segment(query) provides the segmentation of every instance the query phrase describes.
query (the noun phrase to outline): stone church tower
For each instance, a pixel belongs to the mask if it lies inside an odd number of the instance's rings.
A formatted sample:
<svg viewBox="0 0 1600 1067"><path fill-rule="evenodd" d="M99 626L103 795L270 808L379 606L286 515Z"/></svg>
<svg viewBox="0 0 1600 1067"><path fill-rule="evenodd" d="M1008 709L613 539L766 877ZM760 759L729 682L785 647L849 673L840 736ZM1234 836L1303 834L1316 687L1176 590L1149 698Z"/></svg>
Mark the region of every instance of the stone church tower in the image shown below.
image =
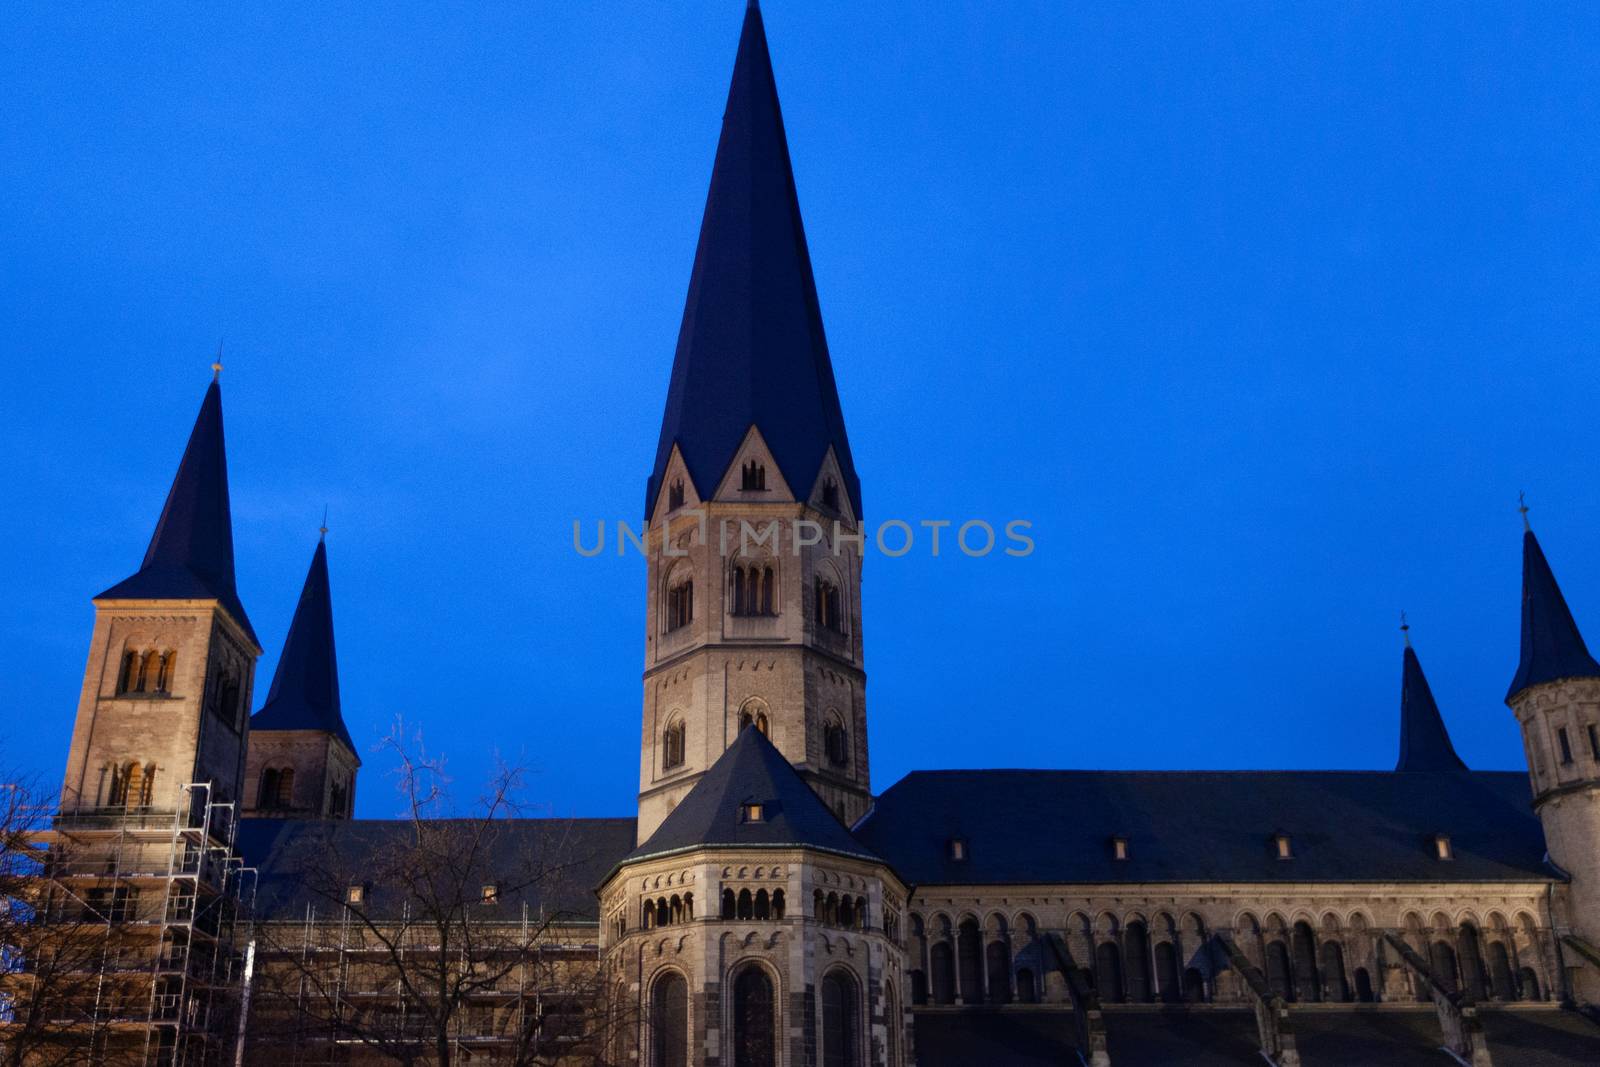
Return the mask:
<svg viewBox="0 0 1600 1067"><path fill-rule="evenodd" d="M1524 532L1520 663L1505 698L1521 726L1532 785L1534 808L1542 822L1550 860L1571 879L1554 891L1567 897L1565 913L1571 917L1571 932L1590 945L1600 944L1600 666L1590 654L1534 533L1529 529ZM1580 1002L1600 1003L1600 984L1592 967L1575 967L1569 972Z"/></svg>
<svg viewBox="0 0 1600 1067"><path fill-rule="evenodd" d="M137 573L94 598L95 622L62 792L64 813L104 807L172 809L178 805L180 787L189 782L214 782L215 802L238 799L249 730L248 716L255 664L262 650L237 594L220 388L215 380L208 389L143 562Z"/></svg>
<svg viewBox="0 0 1600 1067"><path fill-rule="evenodd" d="M324 530L316 548L266 700L251 720L245 794L245 815L297 818L349 818L353 812L355 780L360 761L342 716L327 555Z"/></svg>
<svg viewBox="0 0 1600 1067"><path fill-rule="evenodd" d="M647 485L648 597L638 840L646 840L748 724L763 732L839 818L849 824L865 813L870 796L860 602L860 493L827 348L761 15L752 4L741 36L674 361L657 454Z"/></svg>

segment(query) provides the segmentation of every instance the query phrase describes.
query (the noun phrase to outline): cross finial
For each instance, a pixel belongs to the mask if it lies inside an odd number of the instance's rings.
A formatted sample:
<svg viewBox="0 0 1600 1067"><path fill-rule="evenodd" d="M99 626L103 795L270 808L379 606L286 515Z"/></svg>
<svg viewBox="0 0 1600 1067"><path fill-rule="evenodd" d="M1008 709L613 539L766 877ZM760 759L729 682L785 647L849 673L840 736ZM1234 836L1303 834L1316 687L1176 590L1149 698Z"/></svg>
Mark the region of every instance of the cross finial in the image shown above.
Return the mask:
<svg viewBox="0 0 1600 1067"><path fill-rule="evenodd" d="M1529 508L1526 504L1525 499L1526 493L1519 491L1518 497L1519 501L1519 511L1522 517L1525 531L1531 532L1531 525L1528 519Z"/></svg>
<svg viewBox="0 0 1600 1067"><path fill-rule="evenodd" d="M221 372L223 368L222 360L223 346L224 341L219 339L219 344L215 360L212 365L214 376L214 382L219 380Z"/></svg>
<svg viewBox="0 0 1600 1067"><path fill-rule="evenodd" d="M328 516L328 507L325 503L324 512L319 530L319 541L325 541L325 537L328 532L327 520Z"/></svg>
<svg viewBox="0 0 1600 1067"><path fill-rule="evenodd" d="M1400 631L1402 632L1404 644L1406 648L1411 648L1411 641L1409 637L1409 631L1410 627L1407 618L1406 612L1403 609L1400 613Z"/></svg>

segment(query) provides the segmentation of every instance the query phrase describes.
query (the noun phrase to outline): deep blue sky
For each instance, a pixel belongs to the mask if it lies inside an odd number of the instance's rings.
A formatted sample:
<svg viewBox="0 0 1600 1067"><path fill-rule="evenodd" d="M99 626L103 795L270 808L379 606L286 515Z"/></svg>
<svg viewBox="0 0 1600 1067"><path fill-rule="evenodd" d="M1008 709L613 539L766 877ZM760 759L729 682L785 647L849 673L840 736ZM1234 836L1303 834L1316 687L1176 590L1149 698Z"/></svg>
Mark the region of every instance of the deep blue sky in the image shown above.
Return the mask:
<svg viewBox="0 0 1600 1067"><path fill-rule="evenodd" d="M930 767L1390 767L1395 757L1402 606L1460 751L1475 767L1520 768L1522 746L1501 699L1517 658L1518 489L1529 490L1533 519L1580 623L1600 640L1600 494L1595 493L1600 264L1600 8L1583 4L863 4L770 0L765 11L823 308L869 517L1031 519L1039 546L1031 559L869 559L864 597L874 784ZM327 504L345 714L362 746L404 713L474 786L494 748L539 767L530 795L559 813L627 814L637 784L644 564L574 556L572 519L636 519L650 463L743 4L233 5L227 11L15 8L0 17L0 292L7 609L0 617L0 762L58 778L78 697L95 593L137 568L222 337L240 591L264 642L260 702ZM368 756L359 811L393 813L382 757Z"/></svg>

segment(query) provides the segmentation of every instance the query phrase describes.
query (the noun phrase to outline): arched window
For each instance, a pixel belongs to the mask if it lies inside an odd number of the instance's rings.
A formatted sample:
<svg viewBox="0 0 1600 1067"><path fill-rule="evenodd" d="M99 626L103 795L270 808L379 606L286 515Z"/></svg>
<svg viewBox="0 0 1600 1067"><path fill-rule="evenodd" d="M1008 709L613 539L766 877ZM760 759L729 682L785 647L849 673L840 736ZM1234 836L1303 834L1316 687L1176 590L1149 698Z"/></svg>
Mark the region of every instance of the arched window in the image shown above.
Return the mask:
<svg viewBox="0 0 1600 1067"><path fill-rule="evenodd" d="M899 1052L901 1033L904 1024L894 986L885 982L883 989L884 1013L887 1057L886 1062L887 1067L898 1067L900 1061Z"/></svg>
<svg viewBox="0 0 1600 1067"><path fill-rule="evenodd" d="M686 727L681 718L670 723L664 732L662 745L664 770L670 770L681 766L685 759L685 741Z"/></svg>
<svg viewBox="0 0 1600 1067"><path fill-rule="evenodd" d="M293 808L294 769L290 768L283 768L280 772L276 797L274 807L286 810Z"/></svg>
<svg viewBox="0 0 1600 1067"><path fill-rule="evenodd" d="M1275 939L1266 945L1266 975L1270 992L1286 1001L1294 1000L1290 976L1291 972L1288 949L1282 940Z"/></svg>
<svg viewBox="0 0 1600 1067"><path fill-rule="evenodd" d="M989 983L989 1002L994 1003L1009 1003L1011 999L1010 981L1011 963L1009 944L1005 941L997 939L989 942L986 948L986 960Z"/></svg>
<svg viewBox="0 0 1600 1067"><path fill-rule="evenodd" d="M1193 967L1185 968L1183 976L1182 1000L1189 1003L1202 1003L1206 1000L1204 976L1200 969Z"/></svg>
<svg viewBox="0 0 1600 1067"><path fill-rule="evenodd" d="M767 890L761 888L755 895L753 907L753 919L765 921L770 918L770 899Z"/></svg>
<svg viewBox="0 0 1600 1067"><path fill-rule="evenodd" d="M737 901L738 918L742 920L750 920L754 918L754 899L748 888L740 891Z"/></svg>
<svg viewBox="0 0 1600 1067"><path fill-rule="evenodd" d="M1370 973L1366 968L1357 968L1354 972L1354 977L1357 1000L1364 1003L1370 1003L1375 1001L1376 997Z"/></svg>
<svg viewBox="0 0 1600 1067"><path fill-rule="evenodd" d="M165 694L170 693L174 677L176 664L176 650L169 650L163 654L155 691Z"/></svg>
<svg viewBox="0 0 1600 1067"><path fill-rule="evenodd" d="M746 569L740 565L735 565L732 572L731 589L731 613L735 615L745 615L746 587Z"/></svg>
<svg viewBox="0 0 1600 1067"><path fill-rule="evenodd" d="M981 1004L984 998L982 976L982 939L977 920L970 917L960 923L957 934L957 956L961 998L965 1004Z"/></svg>
<svg viewBox="0 0 1600 1067"><path fill-rule="evenodd" d="M848 746L844 728L838 720L830 717L824 725L824 750L829 763L836 767L848 766L849 759Z"/></svg>
<svg viewBox="0 0 1600 1067"><path fill-rule="evenodd" d="M840 511L840 500L837 482L830 476L824 482L821 494L821 500L824 507L835 512Z"/></svg>
<svg viewBox="0 0 1600 1067"><path fill-rule="evenodd" d="M1537 972L1531 967L1523 967L1519 973L1519 994L1521 999L1537 1001L1542 999Z"/></svg>
<svg viewBox="0 0 1600 1067"><path fill-rule="evenodd" d="M819 576L814 579L814 607L816 619L819 626L836 633L843 633L843 624L842 603L839 588L827 578Z"/></svg>
<svg viewBox="0 0 1600 1067"><path fill-rule="evenodd" d="M823 1030L822 1051L822 1067L858 1067L860 1058L860 1013L856 981L847 973L836 969L824 977L822 985Z"/></svg>
<svg viewBox="0 0 1600 1067"><path fill-rule="evenodd" d="M675 479L669 487L668 502L668 510L675 510L683 506L685 499L684 483L681 479Z"/></svg>
<svg viewBox="0 0 1600 1067"><path fill-rule="evenodd" d="M1129 998L1137 1002L1149 1002L1154 999L1150 971L1150 951L1148 934L1144 922L1136 920L1127 924L1124 935L1125 969Z"/></svg>
<svg viewBox="0 0 1600 1067"><path fill-rule="evenodd" d="M651 1067L688 1067L689 1059L688 994L687 983L683 976L674 972L670 972L656 981L651 1008L652 1048Z"/></svg>
<svg viewBox="0 0 1600 1067"><path fill-rule="evenodd" d="M775 579L774 570L770 565L762 569L761 580L760 613L766 615L775 615L775 604L774 589Z"/></svg>
<svg viewBox="0 0 1600 1067"><path fill-rule="evenodd" d="M1456 954L1454 949L1447 941L1440 939L1434 941L1430 947L1430 964L1435 977L1441 987L1447 992L1453 994L1458 993L1459 985Z"/></svg>
<svg viewBox="0 0 1600 1067"><path fill-rule="evenodd" d="M773 891L771 902L771 917L775 920L782 920L785 916L785 898L783 889L778 889Z"/></svg>
<svg viewBox="0 0 1600 1067"><path fill-rule="evenodd" d="M675 580L668 590L667 597L667 606L666 629L670 632L687 625L693 618L693 579L684 572L681 581Z"/></svg>
<svg viewBox="0 0 1600 1067"><path fill-rule="evenodd" d="M752 460L743 465L741 473L741 491L766 491L765 469L764 465Z"/></svg>
<svg viewBox="0 0 1600 1067"><path fill-rule="evenodd" d="M1327 996L1329 1000L1342 1002L1350 1000L1350 992L1345 973L1343 950L1339 942L1332 940L1322 942L1321 951L1322 976L1327 986Z"/></svg>
<svg viewBox="0 0 1600 1067"><path fill-rule="evenodd" d="M1116 944L1108 939L1097 944L1095 951L1095 982L1099 996L1102 1001L1115 1003L1124 1000L1124 994L1120 955Z"/></svg>
<svg viewBox="0 0 1600 1067"><path fill-rule="evenodd" d="M276 806L279 792L279 782L280 772L275 768L269 768L263 770L260 786L258 792L258 807L264 809L270 809Z"/></svg>
<svg viewBox="0 0 1600 1067"><path fill-rule="evenodd" d="M1300 921L1294 924L1291 934L1295 990L1298 1000L1308 1002L1318 1002L1322 999L1320 982L1315 957L1315 936L1308 922Z"/></svg>
<svg viewBox="0 0 1600 1067"><path fill-rule="evenodd" d="M1508 952L1504 942L1496 941L1490 944L1490 973L1492 993L1496 1000L1516 1000L1516 990Z"/></svg>
<svg viewBox="0 0 1600 1067"><path fill-rule="evenodd" d="M118 806L137 807L146 803L145 794L144 767L136 761L125 765L121 780L120 796L114 784L113 804Z"/></svg>
<svg viewBox="0 0 1600 1067"><path fill-rule="evenodd" d="M733 1032L734 1044L733 1067L776 1067L776 1049L775 1042L777 1015L773 985L766 972L753 964L745 968L736 977L733 984Z"/></svg>
<svg viewBox="0 0 1600 1067"><path fill-rule="evenodd" d="M953 1004L955 1000L955 986L952 948L948 941L940 940L931 946L929 953L931 975L932 993L935 1003L944 1005Z"/></svg>
<svg viewBox="0 0 1600 1067"><path fill-rule="evenodd" d="M1470 923L1462 923L1458 931L1459 957L1462 983L1465 993L1475 1001L1486 999L1488 995L1487 979L1477 928Z"/></svg>
<svg viewBox="0 0 1600 1067"><path fill-rule="evenodd" d="M1038 1002L1038 995L1034 973L1030 968L1019 968L1016 974L1016 979L1018 999L1021 1003L1030 1004Z"/></svg>
<svg viewBox="0 0 1600 1067"><path fill-rule="evenodd" d="M757 701L752 701L742 707L739 714L738 726L741 734L745 728L753 725L765 736L770 736L769 727L769 721L763 705Z"/></svg>
<svg viewBox="0 0 1600 1067"><path fill-rule="evenodd" d="M162 657L156 650L150 650L144 654L139 674L138 687L138 692L155 692L160 691L160 686L162 666Z"/></svg>
<svg viewBox="0 0 1600 1067"><path fill-rule="evenodd" d="M137 681L139 665L141 661L138 653L131 651L126 651L123 657L116 685L116 694L121 695L132 692Z"/></svg>
<svg viewBox="0 0 1600 1067"><path fill-rule="evenodd" d="M1170 941L1162 941L1155 946L1154 953L1158 991L1161 1000L1168 1003L1176 1003L1182 999L1182 994L1176 948Z"/></svg>

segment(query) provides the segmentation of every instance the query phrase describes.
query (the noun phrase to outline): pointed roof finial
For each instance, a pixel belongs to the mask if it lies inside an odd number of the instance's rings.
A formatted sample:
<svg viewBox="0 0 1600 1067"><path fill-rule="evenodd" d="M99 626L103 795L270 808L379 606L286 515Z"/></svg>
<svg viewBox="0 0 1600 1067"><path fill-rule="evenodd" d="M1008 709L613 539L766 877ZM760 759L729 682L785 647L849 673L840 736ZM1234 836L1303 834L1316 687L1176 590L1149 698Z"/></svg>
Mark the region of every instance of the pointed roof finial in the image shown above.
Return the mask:
<svg viewBox="0 0 1600 1067"><path fill-rule="evenodd" d="M1526 504L1525 500L1526 494L1520 490L1518 495L1519 503L1519 511L1523 520L1525 532L1531 532L1531 525L1528 519L1529 508Z"/></svg>
<svg viewBox="0 0 1600 1067"><path fill-rule="evenodd" d="M223 348L225 339L219 339L219 344L215 359L212 365L214 375L213 382L220 380L220 374L223 368L222 360Z"/></svg>
<svg viewBox="0 0 1600 1067"><path fill-rule="evenodd" d="M1402 632L1404 645L1408 649L1412 647L1409 632L1410 627L1407 618L1406 612L1402 609L1400 613L1400 631Z"/></svg>
<svg viewBox="0 0 1600 1067"><path fill-rule="evenodd" d="M319 528L319 541L325 541L325 537L328 532L327 520L328 516L328 507L325 503L324 510L321 524Z"/></svg>

